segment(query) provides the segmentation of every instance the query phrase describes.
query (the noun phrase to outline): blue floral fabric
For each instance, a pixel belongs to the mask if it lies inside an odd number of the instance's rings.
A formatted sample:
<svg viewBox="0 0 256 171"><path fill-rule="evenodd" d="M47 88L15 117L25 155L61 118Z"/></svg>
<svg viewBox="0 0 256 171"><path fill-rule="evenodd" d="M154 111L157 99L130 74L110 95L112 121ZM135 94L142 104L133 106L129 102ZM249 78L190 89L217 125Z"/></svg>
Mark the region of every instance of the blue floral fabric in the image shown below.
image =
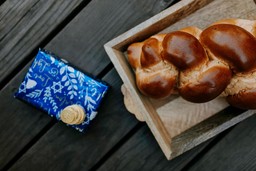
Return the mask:
<svg viewBox="0 0 256 171"><path fill-rule="evenodd" d="M86 115L85 121L78 125L69 125L72 127L80 131L80 132L84 132L90 123L91 120L96 116L98 108L104 96L108 89L108 86L102 82L92 78L76 69L63 60L44 50L39 50L39 51L28 71L25 77L18 90L15 94L15 97L19 98L37 107L42 109L50 115L60 121L60 114L63 109L67 106L74 104L79 104L84 108Z"/></svg>

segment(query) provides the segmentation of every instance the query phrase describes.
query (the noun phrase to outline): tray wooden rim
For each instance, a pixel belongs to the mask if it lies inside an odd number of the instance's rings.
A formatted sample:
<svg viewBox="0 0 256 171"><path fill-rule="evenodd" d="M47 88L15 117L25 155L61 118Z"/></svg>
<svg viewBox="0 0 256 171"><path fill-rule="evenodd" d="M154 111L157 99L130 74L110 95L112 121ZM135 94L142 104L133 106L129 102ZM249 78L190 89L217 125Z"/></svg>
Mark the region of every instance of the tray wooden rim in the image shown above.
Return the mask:
<svg viewBox="0 0 256 171"><path fill-rule="evenodd" d="M182 148L179 139L184 135L176 136L171 140L167 132L160 119L150 104L150 100L145 97L139 93L136 87L134 79L132 80L128 77L133 77L131 73L131 68L128 66L123 58L124 56L123 52L127 47L127 45L133 42L139 41L144 39L160 31L193 12L201 8L214 0L183 0L149 19L145 21L124 33L110 41L105 44L104 47L113 64L124 83L125 90L123 88L124 99L131 98L137 106L136 112L131 111L129 105L127 105L125 101L126 108L133 113L138 113L138 119L146 122L166 157L169 160L175 157L201 143L202 143L202 139L200 139L204 134L208 134L208 139L214 136L241 121L254 114L255 112L254 110L242 111L238 114L227 116L219 126L210 131L206 132L194 139L188 139L189 141L193 141L193 145L189 142L182 142ZM230 119L227 121L233 121L228 126L225 119ZM215 120L218 115L210 119ZM190 128L196 130L197 126ZM207 122L203 122L199 124L207 124ZM223 128L219 129L220 125ZM126 91L129 93L124 93Z"/></svg>

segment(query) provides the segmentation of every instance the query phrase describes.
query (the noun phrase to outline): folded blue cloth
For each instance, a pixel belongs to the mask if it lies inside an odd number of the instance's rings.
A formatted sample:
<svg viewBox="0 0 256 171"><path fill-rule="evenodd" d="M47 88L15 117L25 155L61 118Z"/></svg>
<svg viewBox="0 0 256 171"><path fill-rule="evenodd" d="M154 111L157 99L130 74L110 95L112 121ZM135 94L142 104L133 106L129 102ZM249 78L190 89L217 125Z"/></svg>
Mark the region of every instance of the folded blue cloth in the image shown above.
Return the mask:
<svg viewBox="0 0 256 171"><path fill-rule="evenodd" d="M100 104L104 96L108 89L108 85L101 81L94 79L71 66L65 61L60 59L54 55L44 50L39 50L39 51L28 71L25 77L18 90L14 96L25 101L29 103L38 108L42 109L50 115L60 121L60 114L63 109L68 106L73 104L77 104L83 107L86 114L86 118L81 124L77 125L68 125L70 126L80 131L80 132L84 132L90 123L90 122L96 115Z"/></svg>

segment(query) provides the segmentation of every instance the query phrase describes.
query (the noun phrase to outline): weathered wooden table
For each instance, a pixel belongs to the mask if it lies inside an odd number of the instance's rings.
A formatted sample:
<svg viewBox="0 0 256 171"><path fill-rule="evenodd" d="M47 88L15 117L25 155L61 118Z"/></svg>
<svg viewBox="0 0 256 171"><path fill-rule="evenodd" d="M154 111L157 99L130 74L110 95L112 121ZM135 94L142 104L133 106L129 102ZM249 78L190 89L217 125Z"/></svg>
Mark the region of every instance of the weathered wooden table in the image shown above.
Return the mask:
<svg viewBox="0 0 256 171"><path fill-rule="evenodd" d="M256 117L253 116L193 149L170 161L166 159L159 146L145 123L138 122L135 117L126 110L123 103L123 96L120 89L122 82L104 50L103 45L110 40L163 10L174 3L170 0L93 0L89 1L75 0L2 0L0 4L0 86L0 170L130 170L233 170L256 170ZM12 97L21 82L39 47L49 50L66 59L79 68L98 77L110 84L111 88L103 102L98 115L86 134L82 134L66 126L62 123L58 123L46 114Z"/></svg>

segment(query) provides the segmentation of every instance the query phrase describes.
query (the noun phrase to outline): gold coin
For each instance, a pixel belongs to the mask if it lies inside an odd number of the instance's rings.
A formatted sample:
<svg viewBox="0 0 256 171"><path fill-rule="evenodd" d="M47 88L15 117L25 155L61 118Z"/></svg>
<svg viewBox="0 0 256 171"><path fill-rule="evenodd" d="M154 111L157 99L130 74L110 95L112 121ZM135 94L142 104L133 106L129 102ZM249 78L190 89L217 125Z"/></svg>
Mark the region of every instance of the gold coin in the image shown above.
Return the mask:
<svg viewBox="0 0 256 171"><path fill-rule="evenodd" d="M63 109L63 110L60 115L60 119L65 123L70 124L80 124L84 121L85 117L86 117L85 112L82 106L78 105L70 105Z"/></svg>

